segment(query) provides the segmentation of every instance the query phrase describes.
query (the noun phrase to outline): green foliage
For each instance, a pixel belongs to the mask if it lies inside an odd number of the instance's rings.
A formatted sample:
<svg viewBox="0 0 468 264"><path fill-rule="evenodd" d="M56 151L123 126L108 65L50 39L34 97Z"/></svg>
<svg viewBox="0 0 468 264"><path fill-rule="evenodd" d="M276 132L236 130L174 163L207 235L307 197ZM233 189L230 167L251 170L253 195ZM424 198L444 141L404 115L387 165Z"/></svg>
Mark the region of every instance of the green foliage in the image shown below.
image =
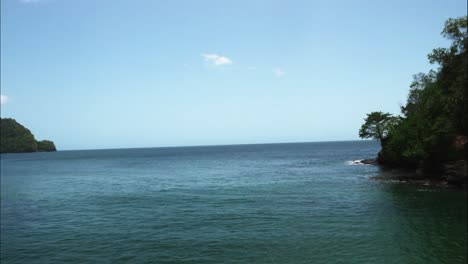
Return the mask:
<svg viewBox="0 0 468 264"><path fill-rule="evenodd" d="M462 148L458 148L454 143L456 137L468 137L468 111L467 92L468 88L467 75L467 16L447 20L442 35L453 42L449 48L436 48L428 56L429 62L439 64L438 70L432 70L426 74L422 73L414 75L407 102L401 109L403 115L395 125L391 126L382 145L382 149L379 155L379 160L383 163L401 166L420 167L433 171L439 169L442 163L446 161L467 158L467 144Z"/></svg>
<svg viewBox="0 0 468 264"><path fill-rule="evenodd" d="M36 141L34 137L29 130L17 122L13 119L6 118L8 119L1 119L0 124L0 153L13 152L33 152L37 151L37 145Z"/></svg>
<svg viewBox="0 0 468 264"><path fill-rule="evenodd" d="M41 141L37 141L37 151L45 152L56 151L56 149L55 144L51 141L47 140L43 140Z"/></svg>
<svg viewBox="0 0 468 264"><path fill-rule="evenodd" d="M397 124L398 118L393 116L389 113L377 112L373 112L369 114L368 113L364 123L361 127L359 131L359 136L362 138L369 138L381 140L381 144L385 139L386 140L390 130Z"/></svg>
<svg viewBox="0 0 468 264"><path fill-rule="evenodd" d="M56 151L55 146L53 142L49 141L45 141L37 142L34 137L30 130L18 123L14 119L8 118L2 119L0 121L0 153L10 153L25 152L48 151Z"/></svg>

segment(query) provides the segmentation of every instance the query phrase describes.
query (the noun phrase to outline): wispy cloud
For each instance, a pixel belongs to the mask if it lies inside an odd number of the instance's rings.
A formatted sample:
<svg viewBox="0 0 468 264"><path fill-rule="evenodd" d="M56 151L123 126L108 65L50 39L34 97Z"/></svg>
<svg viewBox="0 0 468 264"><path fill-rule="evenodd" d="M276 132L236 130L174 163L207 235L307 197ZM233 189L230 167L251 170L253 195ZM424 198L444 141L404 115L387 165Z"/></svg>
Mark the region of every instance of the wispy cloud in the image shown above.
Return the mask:
<svg viewBox="0 0 468 264"><path fill-rule="evenodd" d="M203 58L204 56L205 61L207 61L211 63L215 66L219 66L232 64L232 60L227 57L218 55L219 54L202 54Z"/></svg>
<svg viewBox="0 0 468 264"><path fill-rule="evenodd" d="M0 104L2 105L6 104L9 100L9 99L8 97L4 95L0 95Z"/></svg>
<svg viewBox="0 0 468 264"><path fill-rule="evenodd" d="M286 73L283 69L279 68L275 68L273 71L273 72L277 77L281 77L285 75Z"/></svg>
<svg viewBox="0 0 468 264"><path fill-rule="evenodd" d="M26 4L31 3L35 3L41 1L39 0L19 0L20 3L25 3Z"/></svg>
<svg viewBox="0 0 468 264"><path fill-rule="evenodd" d="M248 66L247 69L250 70L255 70L258 68L254 66Z"/></svg>

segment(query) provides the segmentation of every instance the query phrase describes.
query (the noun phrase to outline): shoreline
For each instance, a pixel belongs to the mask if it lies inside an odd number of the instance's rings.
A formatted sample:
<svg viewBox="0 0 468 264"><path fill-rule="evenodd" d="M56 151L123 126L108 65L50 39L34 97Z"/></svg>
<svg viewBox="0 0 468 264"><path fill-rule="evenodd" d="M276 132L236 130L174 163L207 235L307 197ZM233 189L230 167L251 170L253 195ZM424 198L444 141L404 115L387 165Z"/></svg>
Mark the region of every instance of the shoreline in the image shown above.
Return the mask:
<svg viewBox="0 0 468 264"><path fill-rule="evenodd" d="M439 175L439 179L424 175L430 175L429 173L425 174L419 169L415 169L401 168L393 166L389 166L384 164L380 164L377 158L373 159L366 159L353 161L353 164L362 165L373 165L378 167L383 170L388 170L401 175L384 176L386 175L377 176L373 176L369 178L371 180L388 182L402 184L431 187L447 189L462 190L467 191L467 183L459 179L466 179L466 175L453 175L446 172ZM449 181L454 178L458 179L455 181Z"/></svg>
<svg viewBox="0 0 468 264"><path fill-rule="evenodd" d="M467 187L458 185L451 184L446 181L442 180L420 179L417 180L413 179L404 179L394 178L396 179L387 178L384 176L371 176L373 177L369 177L369 180L382 182L399 184L418 187L426 187L442 189L462 191L467 191Z"/></svg>

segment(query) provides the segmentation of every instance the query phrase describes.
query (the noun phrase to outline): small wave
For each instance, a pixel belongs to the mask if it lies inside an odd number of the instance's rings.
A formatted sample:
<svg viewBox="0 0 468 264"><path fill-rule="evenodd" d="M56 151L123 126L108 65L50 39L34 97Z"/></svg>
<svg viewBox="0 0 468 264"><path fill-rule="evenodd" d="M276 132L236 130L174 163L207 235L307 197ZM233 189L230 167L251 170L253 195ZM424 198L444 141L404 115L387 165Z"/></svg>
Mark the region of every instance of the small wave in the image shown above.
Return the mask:
<svg viewBox="0 0 468 264"><path fill-rule="evenodd" d="M356 160L346 161L346 164L351 165L368 165L363 163L362 164L362 159L360 160Z"/></svg>

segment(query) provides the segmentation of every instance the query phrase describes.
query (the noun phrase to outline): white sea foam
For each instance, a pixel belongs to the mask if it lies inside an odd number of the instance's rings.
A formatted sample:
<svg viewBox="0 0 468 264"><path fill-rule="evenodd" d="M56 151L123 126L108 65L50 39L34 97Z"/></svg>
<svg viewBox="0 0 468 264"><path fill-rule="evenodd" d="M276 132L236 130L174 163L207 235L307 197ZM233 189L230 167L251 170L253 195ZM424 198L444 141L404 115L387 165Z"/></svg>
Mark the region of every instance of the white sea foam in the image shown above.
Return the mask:
<svg viewBox="0 0 468 264"><path fill-rule="evenodd" d="M355 160L347 161L345 162L349 165L367 165L363 163L362 164L362 159L360 160Z"/></svg>

